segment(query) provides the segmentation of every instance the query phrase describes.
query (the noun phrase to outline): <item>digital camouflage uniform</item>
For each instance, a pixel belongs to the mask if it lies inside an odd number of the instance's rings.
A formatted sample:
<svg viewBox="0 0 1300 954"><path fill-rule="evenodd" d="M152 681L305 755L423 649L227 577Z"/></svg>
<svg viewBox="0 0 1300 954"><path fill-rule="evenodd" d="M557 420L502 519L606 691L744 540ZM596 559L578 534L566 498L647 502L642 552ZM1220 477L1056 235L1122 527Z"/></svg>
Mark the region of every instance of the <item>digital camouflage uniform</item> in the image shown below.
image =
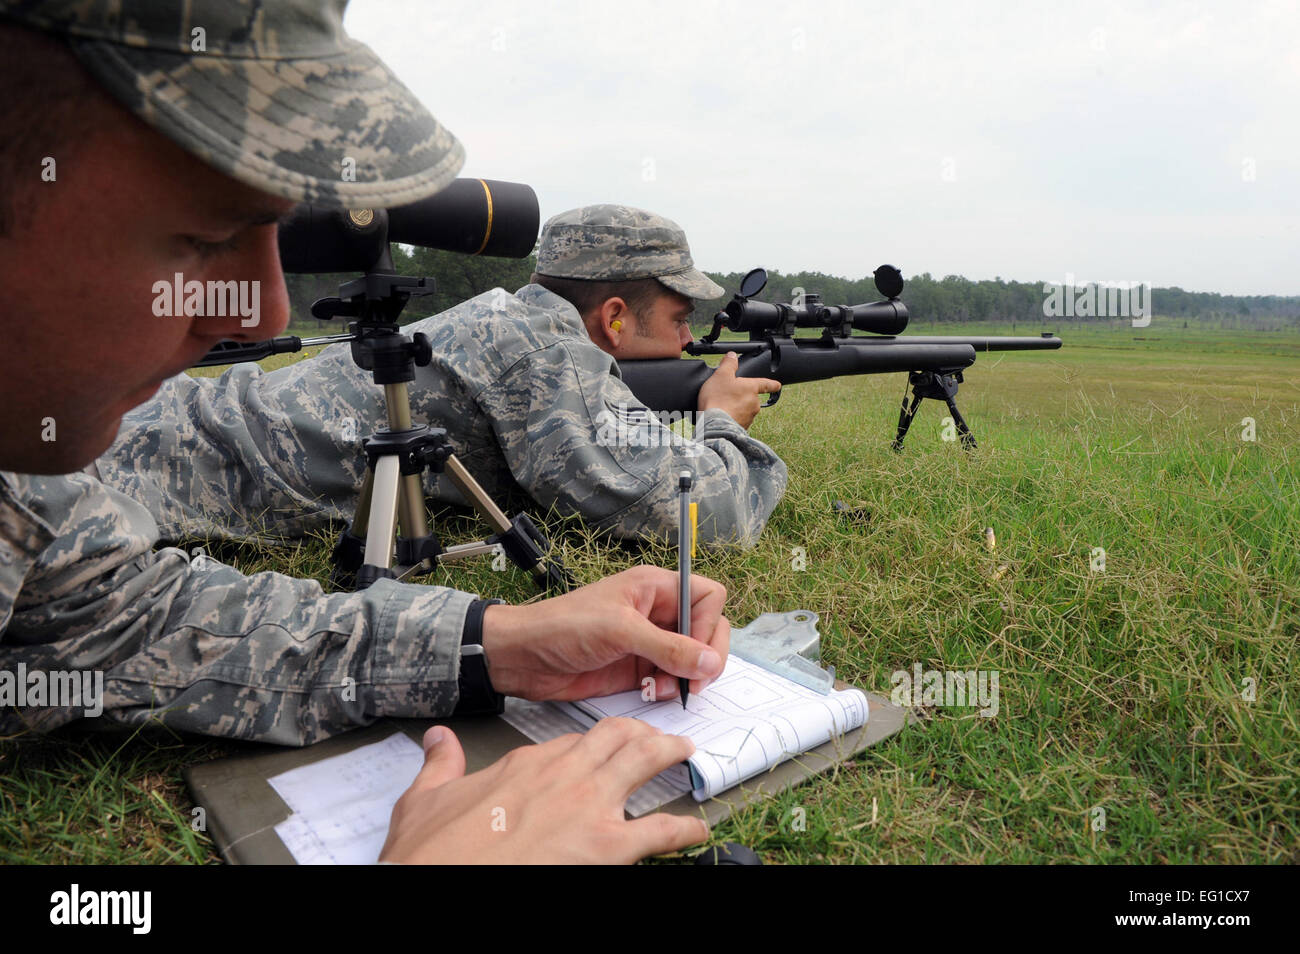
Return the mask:
<svg viewBox="0 0 1300 954"><path fill-rule="evenodd" d="M529 498L625 538L676 534L676 475L685 467L693 469L701 539L754 543L786 486L786 467L779 457L720 409L696 417L693 440L682 440L648 412L614 373L616 362L593 344L572 305L538 285L527 285L514 296L497 289L405 328L429 335L433 363L416 369L409 393L415 417L446 429L460 459L493 499L513 510ZM115 446L96 462L103 481L144 504L169 540L191 535L290 537L326 527L329 520L351 520L366 463L359 439L384 424L383 393L341 343L312 358L269 373L245 363L213 380L180 375L166 382L157 397L126 415ZM425 474L426 493L453 502L464 502L449 480Z"/></svg>
<svg viewBox="0 0 1300 954"><path fill-rule="evenodd" d="M34 477L0 472L0 673L39 670L98 670L104 672L104 722L135 726L155 718L180 730L301 745L384 715L429 716L448 713L456 703L460 641L471 594L381 580L362 593L324 595L316 582L266 572L247 577L212 560L190 562L179 549L154 550L160 531L148 508L85 474ZM345 0L284 0L269 5L214 0L162 3L150 0L0 0L0 18L64 36L74 54L113 96L150 125L223 172L266 192L292 199L338 205L397 205L430 195L450 182L463 162L462 148L365 46L347 37L341 25ZM0 711L0 735L31 728L45 731L82 716L81 709L31 706ZM266 452L275 460L291 452L287 439L272 426ZM274 469L231 479L274 479Z"/></svg>
<svg viewBox="0 0 1300 954"><path fill-rule="evenodd" d="M176 547L152 551L160 535L146 508L87 475L31 476L0 472L0 670L98 670L104 672L103 722L135 726L156 718L179 730L296 745L305 744L385 715L417 717L448 713L456 704L460 638L471 595L448 589L380 580L360 593L324 595L318 582L267 572L246 576L209 558L192 559ZM0 735L28 727L45 732L82 715L77 709L31 706L0 711Z"/></svg>

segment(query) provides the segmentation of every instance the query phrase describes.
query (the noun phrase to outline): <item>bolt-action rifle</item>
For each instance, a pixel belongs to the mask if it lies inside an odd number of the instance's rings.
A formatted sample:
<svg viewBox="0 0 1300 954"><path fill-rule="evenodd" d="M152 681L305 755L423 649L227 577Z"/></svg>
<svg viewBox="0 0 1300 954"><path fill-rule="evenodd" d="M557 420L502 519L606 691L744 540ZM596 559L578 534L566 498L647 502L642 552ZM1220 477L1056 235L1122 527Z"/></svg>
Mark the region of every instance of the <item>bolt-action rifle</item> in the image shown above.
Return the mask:
<svg viewBox="0 0 1300 954"><path fill-rule="evenodd" d="M899 337L910 319L906 305L898 298L904 283L900 271L890 265L881 265L872 275L883 300L851 306L825 305L817 294L808 294L795 303L771 303L752 300L767 284L767 272L760 268L750 271L741 282L740 291L715 318L711 332L683 349L692 356L738 354L738 376L771 378L789 385L844 375L907 372L912 402L905 391L893 448L898 451L923 398L945 401L965 448L975 448L975 439L953 401L965 369L975 362L977 352L1060 349L1062 342L1053 332L1036 337L973 337L917 336ZM704 360L669 358L619 361L621 377L635 396L650 410L689 414L697 411L699 390L714 371ZM749 341L718 341L722 329L749 334ZM798 328L821 328L820 337L795 338ZM781 396L776 392L762 407L771 407Z"/></svg>

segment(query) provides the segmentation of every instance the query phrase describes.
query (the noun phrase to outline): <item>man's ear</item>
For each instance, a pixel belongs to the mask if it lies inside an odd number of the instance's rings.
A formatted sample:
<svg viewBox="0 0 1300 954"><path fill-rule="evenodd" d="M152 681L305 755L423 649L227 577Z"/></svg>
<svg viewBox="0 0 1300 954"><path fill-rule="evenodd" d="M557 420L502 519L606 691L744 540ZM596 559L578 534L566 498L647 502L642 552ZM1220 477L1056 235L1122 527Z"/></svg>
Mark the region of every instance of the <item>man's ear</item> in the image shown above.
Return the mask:
<svg viewBox="0 0 1300 954"><path fill-rule="evenodd" d="M633 316L624 299L616 296L607 299L584 319L588 333L594 343L605 352L616 356L619 345L632 330L628 325Z"/></svg>

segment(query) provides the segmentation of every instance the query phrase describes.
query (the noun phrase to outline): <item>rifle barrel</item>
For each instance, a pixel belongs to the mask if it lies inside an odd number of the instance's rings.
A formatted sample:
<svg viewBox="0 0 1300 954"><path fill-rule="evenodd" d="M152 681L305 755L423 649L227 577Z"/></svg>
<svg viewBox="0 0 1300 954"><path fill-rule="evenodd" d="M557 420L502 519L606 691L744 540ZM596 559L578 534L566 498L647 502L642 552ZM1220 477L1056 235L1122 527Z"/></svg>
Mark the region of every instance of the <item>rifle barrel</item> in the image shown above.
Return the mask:
<svg viewBox="0 0 1300 954"><path fill-rule="evenodd" d="M996 336L898 336L883 340L890 340L901 343L937 345L947 345L968 344L978 352L1029 350L1054 350L1062 347L1062 340L1053 334L1036 337Z"/></svg>

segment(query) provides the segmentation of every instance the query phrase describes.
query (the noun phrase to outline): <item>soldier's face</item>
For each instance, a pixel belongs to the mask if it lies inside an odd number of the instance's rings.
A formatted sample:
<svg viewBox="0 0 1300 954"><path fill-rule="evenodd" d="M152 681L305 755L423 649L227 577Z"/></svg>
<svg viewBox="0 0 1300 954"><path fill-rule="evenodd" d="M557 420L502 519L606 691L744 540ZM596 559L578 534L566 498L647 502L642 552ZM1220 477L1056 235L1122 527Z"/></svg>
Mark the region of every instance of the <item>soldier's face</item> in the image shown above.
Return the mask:
<svg viewBox="0 0 1300 954"><path fill-rule="evenodd" d="M694 309L694 301L673 291L659 295L644 313L630 318L631 333L622 335L614 354L615 359L635 359L680 357L683 348L692 341L688 320Z"/></svg>
<svg viewBox="0 0 1300 954"><path fill-rule="evenodd" d="M120 114L67 155L55 155L55 181L40 181L41 169L34 169L27 215L0 242L0 312L7 339L0 351L0 469L31 473L65 473L85 466L112 444L123 413L152 396L162 381L190 366L222 338L246 341L266 339L282 332L288 321L288 300L278 259L276 218L289 212L294 203L244 186L188 154L114 103L94 101L86 108L111 109Z"/></svg>

